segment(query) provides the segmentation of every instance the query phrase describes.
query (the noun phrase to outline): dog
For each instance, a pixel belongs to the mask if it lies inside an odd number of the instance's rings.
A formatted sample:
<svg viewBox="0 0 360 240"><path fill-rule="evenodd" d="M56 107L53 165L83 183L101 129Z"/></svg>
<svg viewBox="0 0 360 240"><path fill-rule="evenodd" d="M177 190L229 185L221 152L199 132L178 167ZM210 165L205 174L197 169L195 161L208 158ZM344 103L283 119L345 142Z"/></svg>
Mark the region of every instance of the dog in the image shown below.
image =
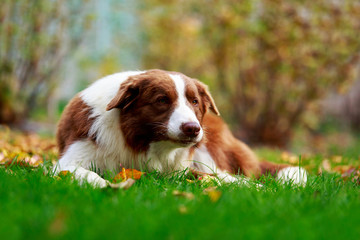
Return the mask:
<svg viewBox="0 0 360 240"><path fill-rule="evenodd" d="M263 174L272 174L282 181L291 181L295 183L304 185L307 180L307 175L304 169L287 165L259 161L252 150L245 144L234 137L229 129L222 119L207 86L198 80L189 77L181 73L154 69L146 71L131 71L118 73L104 77L76 95L69 103L65 109L59 122L56 136L60 154L60 159L55 167L57 171L71 171L80 182L88 182L95 186L102 188L108 186L109 182L99 176L108 170L118 172L124 167L132 169L165 172L183 171L189 169L204 173L215 174L220 181L246 183L248 178L252 176L258 177ZM241 178L235 176L235 174L245 176Z"/></svg>

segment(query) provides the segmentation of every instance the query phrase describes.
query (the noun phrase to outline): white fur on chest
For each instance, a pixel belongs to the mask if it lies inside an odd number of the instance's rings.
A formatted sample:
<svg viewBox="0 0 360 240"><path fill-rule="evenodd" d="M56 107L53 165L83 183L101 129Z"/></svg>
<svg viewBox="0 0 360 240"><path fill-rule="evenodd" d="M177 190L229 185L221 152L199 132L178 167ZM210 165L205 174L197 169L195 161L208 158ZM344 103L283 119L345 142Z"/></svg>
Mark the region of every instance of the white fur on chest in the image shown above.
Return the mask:
<svg viewBox="0 0 360 240"><path fill-rule="evenodd" d="M80 167L102 173L105 171L111 171L116 173L120 171L122 167L136 169L144 171L149 171L156 170L162 172L171 172L179 170L183 170L190 166L191 161L188 159L189 155L189 148L174 148L174 144L170 142L157 142L150 144L149 151L142 153L135 153L133 152L123 144L119 143L116 145L96 145L90 140L81 140L75 142L68 148L63 157L59 160L60 169L66 170L67 166Z"/></svg>
<svg viewBox="0 0 360 240"><path fill-rule="evenodd" d="M202 172L212 174L217 172L217 167L214 160L208 151L207 147L203 144L195 150L193 160L192 166L190 167L197 169Z"/></svg>

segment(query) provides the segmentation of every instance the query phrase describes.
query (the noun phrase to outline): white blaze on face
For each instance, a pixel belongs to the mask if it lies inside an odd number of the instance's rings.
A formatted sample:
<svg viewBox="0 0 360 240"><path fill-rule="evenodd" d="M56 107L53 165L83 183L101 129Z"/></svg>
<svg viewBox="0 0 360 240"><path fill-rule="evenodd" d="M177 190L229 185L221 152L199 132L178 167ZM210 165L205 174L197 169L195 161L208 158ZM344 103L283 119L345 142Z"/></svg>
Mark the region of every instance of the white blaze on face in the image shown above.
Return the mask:
<svg viewBox="0 0 360 240"><path fill-rule="evenodd" d="M189 122L196 122L200 127L200 134L196 137L195 141L197 142L201 140L203 135L203 130L196 116L194 111L188 106L187 101L188 103L185 93L185 82L183 78L179 75L169 74L175 84L178 98L176 104L175 111L171 114L168 125L168 136L173 139L178 140L182 133L180 128L182 124Z"/></svg>

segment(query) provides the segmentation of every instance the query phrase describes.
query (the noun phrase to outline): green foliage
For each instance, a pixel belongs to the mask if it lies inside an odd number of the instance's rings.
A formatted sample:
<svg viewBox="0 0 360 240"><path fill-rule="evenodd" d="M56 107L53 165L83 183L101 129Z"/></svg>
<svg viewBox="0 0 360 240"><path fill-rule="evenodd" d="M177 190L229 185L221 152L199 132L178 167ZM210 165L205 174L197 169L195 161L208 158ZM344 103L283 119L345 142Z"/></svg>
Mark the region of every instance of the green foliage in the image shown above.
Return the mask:
<svg viewBox="0 0 360 240"><path fill-rule="evenodd" d="M291 137L294 126L307 120L303 116L311 103L331 90L344 89L356 76L356 67L359 61L360 42L358 36L360 17L360 4L356 1L347 0L338 2L320 1L253 0L235 1L188 1L184 2L170 1L147 0L142 6L141 16L147 42L144 52L144 66L150 68L154 67L181 71L191 76L195 76L208 83L213 90L218 92L216 99L226 118L234 119L238 135L253 143L265 143L282 147L286 146Z"/></svg>
<svg viewBox="0 0 360 240"><path fill-rule="evenodd" d="M91 23L91 16L88 12L88 2L74 0L62 1L53 1L41 0L37 1L11 0L5 0L0 2L0 119L0 123L21 121L25 117L37 106L44 104L55 89L56 84L56 80L52 78L59 68L66 54L80 43L84 33L89 27Z"/></svg>

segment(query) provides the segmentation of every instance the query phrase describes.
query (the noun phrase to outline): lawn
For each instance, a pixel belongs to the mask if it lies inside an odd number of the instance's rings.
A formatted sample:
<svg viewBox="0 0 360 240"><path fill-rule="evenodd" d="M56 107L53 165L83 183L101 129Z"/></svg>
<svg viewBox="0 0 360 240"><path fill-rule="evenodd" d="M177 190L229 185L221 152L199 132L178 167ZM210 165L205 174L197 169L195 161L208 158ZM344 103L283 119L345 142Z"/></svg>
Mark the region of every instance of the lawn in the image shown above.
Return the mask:
<svg viewBox="0 0 360 240"><path fill-rule="evenodd" d="M252 181L252 185L248 187L231 184L219 186L212 183L203 183L198 180L189 181L183 173L176 173L166 176L153 172L141 177L133 186L126 190L120 189L95 189L88 185L80 186L68 175L60 178L54 176L47 170L56 156L52 149L44 146L44 141L32 136L29 144L39 143L29 155L38 156L42 150L41 160L45 163L35 168L27 165L13 163L0 167L0 235L8 239L182 239L320 239L360 239L360 188L356 179L341 177L340 173L323 170L321 174L314 170L322 167L325 158L321 156L313 156L301 159L310 172L308 184L303 188L279 183L270 177ZM20 158L22 149L19 138L7 136L7 156L14 152L14 158ZM279 151L258 150L259 155L273 161L284 161L292 158ZM341 166L338 160L330 159L331 169ZM359 161L342 159L347 165ZM258 190L255 186L260 181L264 187Z"/></svg>

